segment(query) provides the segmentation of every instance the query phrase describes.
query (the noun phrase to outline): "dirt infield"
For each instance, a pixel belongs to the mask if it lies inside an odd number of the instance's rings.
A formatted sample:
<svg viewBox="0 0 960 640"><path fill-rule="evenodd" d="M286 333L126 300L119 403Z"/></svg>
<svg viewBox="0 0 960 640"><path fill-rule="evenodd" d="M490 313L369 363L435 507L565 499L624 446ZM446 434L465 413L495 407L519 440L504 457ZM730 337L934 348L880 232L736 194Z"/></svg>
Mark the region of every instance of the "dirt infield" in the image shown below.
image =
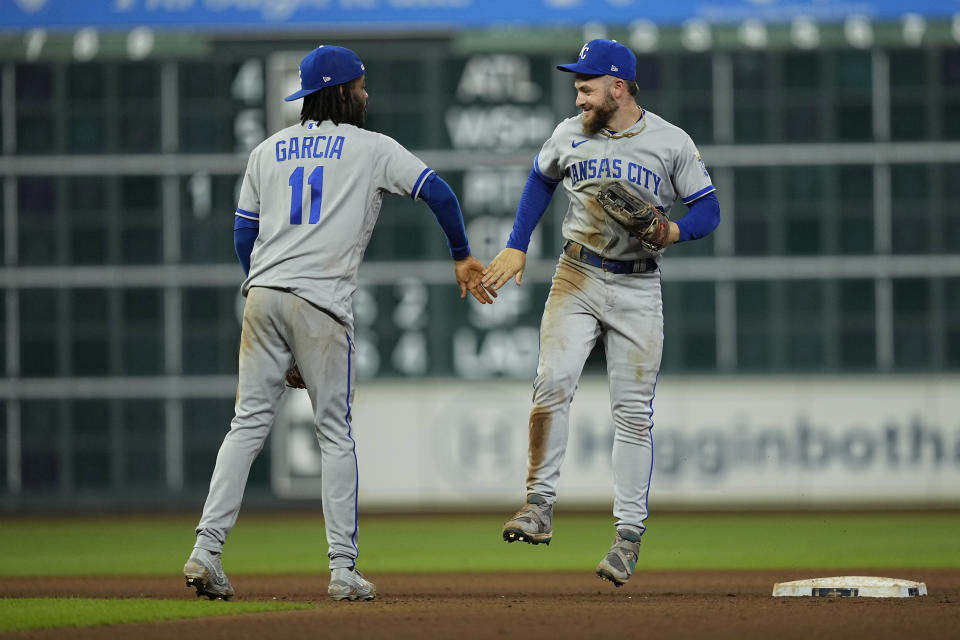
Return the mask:
<svg viewBox="0 0 960 640"><path fill-rule="evenodd" d="M327 576L231 576L239 600L300 600L318 605L316 609L74 629L37 630L0 633L0 637L149 640L176 637L215 639L328 637L344 640L355 638L521 638L525 640L564 638L710 638L714 640L756 638L939 638L955 637L960 627L960 570L880 570L856 569L844 571L641 572L620 590L588 573L411 574L368 575L378 584L379 599L368 603L333 603L326 598ZM0 597L110 597L193 598L178 575L166 577L0 579ZM836 575L872 575L923 581L928 586L929 596L898 599L850 598L774 598L770 595L774 582Z"/></svg>

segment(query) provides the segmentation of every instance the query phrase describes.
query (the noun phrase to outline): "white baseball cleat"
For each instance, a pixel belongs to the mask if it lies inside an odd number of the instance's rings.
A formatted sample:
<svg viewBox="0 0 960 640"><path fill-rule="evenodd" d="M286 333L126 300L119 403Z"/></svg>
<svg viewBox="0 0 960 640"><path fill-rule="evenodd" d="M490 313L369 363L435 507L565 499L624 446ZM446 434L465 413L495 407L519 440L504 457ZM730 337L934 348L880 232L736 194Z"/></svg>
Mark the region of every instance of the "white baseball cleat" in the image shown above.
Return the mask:
<svg viewBox="0 0 960 640"><path fill-rule="evenodd" d="M516 541L537 544L543 543L549 545L552 538L552 505L548 505L544 497L537 495L531 495L524 506L503 526L502 533L503 538L508 544Z"/></svg>
<svg viewBox="0 0 960 640"><path fill-rule="evenodd" d="M222 568L219 554L215 554L204 549L195 548L192 552L184 567L184 574L187 586L195 588L198 597L206 596L211 600L217 599L228 600L235 594L234 590Z"/></svg>
<svg viewBox="0 0 960 640"><path fill-rule="evenodd" d="M615 586L619 587L626 583L631 577L636 565L640 544L640 534L626 529L619 529L609 551L596 570L597 577L613 582Z"/></svg>
<svg viewBox="0 0 960 640"><path fill-rule="evenodd" d="M359 600L369 601L374 599L376 595L376 589L374 583L366 580L361 572L354 568L336 568L331 571L331 579L328 589L328 593L332 599L339 601L344 600L354 601Z"/></svg>

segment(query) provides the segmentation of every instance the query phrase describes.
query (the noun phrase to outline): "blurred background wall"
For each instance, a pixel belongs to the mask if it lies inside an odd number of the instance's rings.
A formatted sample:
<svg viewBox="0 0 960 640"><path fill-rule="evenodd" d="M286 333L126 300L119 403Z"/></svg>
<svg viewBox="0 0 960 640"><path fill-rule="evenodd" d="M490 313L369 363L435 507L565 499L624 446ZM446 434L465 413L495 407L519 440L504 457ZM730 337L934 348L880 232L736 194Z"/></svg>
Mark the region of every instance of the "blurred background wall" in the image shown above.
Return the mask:
<svg viewBox="0 0 960 640"><path fill-rule="evenodd" d="M370 101L367 126L396 138L441 174L459 195L475 256L486 263L503 247L532 158L560 119L576 114L571 78L553 65L573 60L585 40L604 36L628 43L638 56L639 103L691 133L717 185L724 220L711 238L670 248L663 269L666 340L655 415L656 467L651 501L662 507L869 506L959 506L960 491L960 2L950 1L717 0L646 3L630 0L341 0L232 2L225 0L6 0L0 7L0 503L3 511L191 507L201 504L234 401L242 274L232 247L233 210L248 151L298 114L281 100L295 85L301 56L323 42L348 46L365 60ZM425 204L388 197L367 253L355 302L359 383L354 421L359 448L362 504L369 509L490 508L514 505L524 492L527 415L538 350L537 328L559 247L565 197L558 194L534 236L523 287L508 286L492 308L459 300L442 234ZM249 478L247 506L313 504L319 493L319 469L306 398L289 391L283 414ZM590 357L576 401L560 499L604 509L610 503L610 422L602 349Z"/></svg>

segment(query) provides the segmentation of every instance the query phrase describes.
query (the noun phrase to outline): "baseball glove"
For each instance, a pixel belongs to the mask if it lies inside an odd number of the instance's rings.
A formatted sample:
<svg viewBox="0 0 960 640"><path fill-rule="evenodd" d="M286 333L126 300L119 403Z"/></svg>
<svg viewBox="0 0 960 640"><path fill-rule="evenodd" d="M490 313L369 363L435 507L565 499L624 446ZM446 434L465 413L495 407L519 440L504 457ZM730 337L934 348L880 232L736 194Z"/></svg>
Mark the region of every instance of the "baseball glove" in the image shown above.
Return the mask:
<svg viewBox="0 0 960 640"><path fill-rule="evenodd" d="M286 374L285 382L288 387L300 389L305 389L306 387L298 367L296 363Z"/></svg>
<svg viewBox="0 0 960 640"><path fill-rule="evenodd" d="M617 181L609 181L602 184L596 195L597 201L607 214L614 219L639 240L645 249L652 252L660 252L664 247L669 228L669 218L650 204L637 197L631 190Z"/></svg>

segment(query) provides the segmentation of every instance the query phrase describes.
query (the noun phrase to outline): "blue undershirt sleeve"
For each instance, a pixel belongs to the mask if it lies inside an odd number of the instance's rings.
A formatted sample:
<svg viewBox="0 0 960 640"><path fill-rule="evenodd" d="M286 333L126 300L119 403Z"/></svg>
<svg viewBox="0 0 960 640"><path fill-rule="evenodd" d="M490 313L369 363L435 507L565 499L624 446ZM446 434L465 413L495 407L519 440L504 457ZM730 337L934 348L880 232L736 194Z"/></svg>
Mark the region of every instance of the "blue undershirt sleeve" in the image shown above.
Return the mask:
<svg viewBox="0 0 960 640"><path fill-rule="evenodd" d="M446 237L451 256L456 260L461 260L469 257L471 253L466 234L462 213L456 196L448 184L441 178L433 172L426 180L419 191L419 197L425 201L433 212Z"/></svg>
<svg viewBox="0 0 960 640"><path fill-rule="evenodd" d="M715 193L711 192L696 200L689 205L689 209L686 215L676 222L679 228L680 234L678 242L698 239L709 235L718 225L720 221L720 205Z"/></svg>
<svg viewBox="0 0 960 640"><path fill-rule="evenodd" d="M542 177L536 170L532 168L525 185L519 202L513 229L507 242L506 247L526 252L534 229L549 205L552 196L559 182L551 182Z"/></svg>
<svg viewBox="0 0 960 640"><path fill-rule="evenodd" d="M235 216L234 241L236 254L244 272L245 276L249 275L251 253L259 232L259 223L260 222L239 216Z"/></svg>

